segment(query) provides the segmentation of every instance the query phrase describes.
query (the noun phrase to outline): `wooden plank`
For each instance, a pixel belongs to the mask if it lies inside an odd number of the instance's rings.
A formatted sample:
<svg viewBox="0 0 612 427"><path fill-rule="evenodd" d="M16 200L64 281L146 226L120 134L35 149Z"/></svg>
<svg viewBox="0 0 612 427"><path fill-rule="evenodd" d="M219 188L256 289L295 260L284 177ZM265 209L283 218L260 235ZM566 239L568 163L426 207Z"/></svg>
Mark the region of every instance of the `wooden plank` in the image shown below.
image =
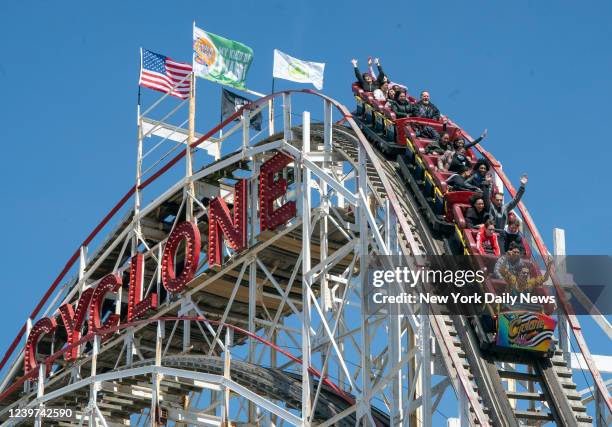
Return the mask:
<svg viewBox="0 0 612 427"><path fill-rule="evenodd" d="M500 370L499 373L500 377L508 379L512 379L521 381L525 381L536 382L540 381L540 377L534 374L522 372L508 371L504 370Z"/></svg>
<svg viewBox="0 0 612 427"><path fill-rule="evenodd" d="M511 391L507 391L507 394L508 398L512 399L529 400L540 401L544 401L545 397L543 393L535 392L527 392Z"/></svg>
<svg viewBox="0 0 612 427"><path fill-rule="evenodd" d="M515 415L517 418L533 420L538 421L552 421L553 417L552 414L539 411L533 411L515 410Z"/></svg>

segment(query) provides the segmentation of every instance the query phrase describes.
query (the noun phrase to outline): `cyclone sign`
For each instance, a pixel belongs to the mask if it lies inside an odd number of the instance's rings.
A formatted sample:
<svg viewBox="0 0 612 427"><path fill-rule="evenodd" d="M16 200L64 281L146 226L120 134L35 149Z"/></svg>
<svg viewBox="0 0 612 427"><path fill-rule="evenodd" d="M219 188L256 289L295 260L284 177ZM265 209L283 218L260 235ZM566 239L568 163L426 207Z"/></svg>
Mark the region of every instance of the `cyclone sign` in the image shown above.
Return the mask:
<svg viewBox="0 0 612 427"><path fill-rule="evenodd" d="M96 284L82 292L78 300L64 303L54 315L42 318L33 324L27 338L24 352L23 371L26 376L37 375L37 365L38 343L44 335L52 334L60 327L65 330L67 350L63 353L66 362L74 362L78 356L78 349L85 330L87 339L92 339L94 333L101 333L103 342L115 331L105 333L100 331L119 327L122 322L129 322L154 314L160 305L158 292L151 291L143 297L143 281L144 255L136 252L130 260L127 311L122 318L120 305L117 312L109 312L105 305L106 298L121 291L124 284L122 273L118 270L105 276ZM232 214L225 200L220 196L215 197L208 205L208 267L221 266L229 249L239 254L248 249L249 238L254 236L252 228L250 236L247 225L247 210L249 205L247 194L247 180L241 179L235 184ZM188 284L195 276L198 270L202 240L200 230L195 222L186 221L177 224L170 233L163 248L160 275L161 283L167 292L179 294L185 290ZM278 199L287 195L287 181L279 173L295 160L291 157L279 152L262 164L259 171L259 208L250 212L253 217L258 216L260 232L267 230L272 231L291 220L297 213L296 201L287 201L279 207ZM180 271L176 269L178 249L185 251Z"/></svg>

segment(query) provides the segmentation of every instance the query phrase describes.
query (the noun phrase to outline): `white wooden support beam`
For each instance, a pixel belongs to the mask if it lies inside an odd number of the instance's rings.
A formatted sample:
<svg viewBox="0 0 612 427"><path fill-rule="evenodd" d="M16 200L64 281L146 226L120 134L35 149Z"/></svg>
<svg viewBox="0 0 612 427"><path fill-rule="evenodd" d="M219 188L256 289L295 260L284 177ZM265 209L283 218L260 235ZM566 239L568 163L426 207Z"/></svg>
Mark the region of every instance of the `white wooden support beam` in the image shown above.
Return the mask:
<svg viewBox="0 0 612 427"><path fill-rule="evenodd" d="M432 427L431 383L431 337L429 312L427 304L422 304L421 309L419 329L419 342L421 349L421 364L420 368L421 382L421 395L422 399L421 424L424 427Z"/></svg>
<svg viewBox="0 0 612 427"><path fill-rule="evenodd" d="M275 131L275 127L274 106L274 98L271 98L268 102L268 131L269 136L270 136L274 135Z"/></svg>
<svg viewBox="0 0 612 427"><path fill-rule="evenodd" d="M37 398L40 399L44 395L45 373L46 366L43 362L39 366L39 371L37 387ZM42 416L40 412L35 418L35 427L42 427ZM45 406L41 403L38 408L42 410Z"/></svg>
<svg viewBox="0 0 612 427"><path fill-rule="evenodd" d="M249 146L250 134L249 136L250 122L250 110L244 108L241 119L242 121L242 150L243 158L246 157L246 153Z"/></svg>
<svg viewBox="0 0 612 427"><path fill-rule="evenodd" d="M571 364L571 359L570 354L571 350L570 343L570 326L566 316L561 310L557 310L558 320L559 347L563 353L563 358L569 367ZM556 268L557 273L562 277L566 277L566 271L565 258L566 254L565 239L565 233L563 229L555 228L553 230L553 254L555 255L557 263Z"/></svg>
<svg viewBox="0 0 612 427"><path fill-rule="evenodd" d="M357 416L364 426L373 426L373 422L370 410L370 402L368 396L370 396L371 384L370 333L370 329L366 307L366 291L368 278L367 271L369 256L369 249L368 208L368 204L363 202L358 204L357 209L358 214L357 219L359 227L359 287L361 295L360 311L361 313L361 350L362 389L358 399ZM366 167L367 159L367 155L363 146L359 143L358 152L358 193L367 194L367 171Z"/></svg>
<svg viewBox="0 0 612 427"><path fill-rule="evenodd" d="M231 377L231 352L230 354L231 342L230 329L226 328L225 340L224 363L224 378L230 381ZM222 417L223 425L228 426L230 421L230 417L229 413L230 407L230 389L226 384L223 388L223 398Z"/></svg>
<svg viewBox="0 0 612 427"><path fill-rule="evenodd" d="M291 116L292 112L291 103L291 94L286 92L282 94L283 100L283 126L284 139L287 141L292 141L293 137L291 129Z"/></svg>
<svg viewBox="0 0 612 427"><path fill-rule="evenodd" d="M90 385L90 395L89 406L90 410L89 419L89 427L96 427L95 419L94 408L97 407L97 393L99 389L100 381L94 381ZM101 335L95 335L93 341L92 355L91 364L91 370L90 375L92 378L96 378L97 372L97 358L99 353L101 341Z"/></svg>
<svg viewBox="0 0 612 427"><path fill-rule="evenodd" d="M302 278L302 356L302 427L310 427L311 423L310 419L311 409L311 383L309 370L311 363L311 349L310 330L311 302L310 293L306 291L310 286L312 282L311 278L304 274ZM308 272L311 268L311 249L310 245L311 233L311 173L309 168L304 168L302 179L302 198L301 202L302 208L302 272ZM303 135L302 153L304 154L310 151L310 113L304 110L302 124L303 128L302 137ZM290 128L287 132L287 122L288 118L286 116L285 121L285 129L286 139L290 134ZM284 102L288 102L283 94ZM285 112L287 112L287 105L285 105Z"/></svg>
<svg viewBox="0 0 612 427"><path fill-rule="evenodd" d="M248 290L249 294L249 304L248 309L249 313L248 324L249 331L252 335L256 333L256 328L255 321L257 313L256 311L257 305L257 258L255 257L251 262L249 268L249 286ZM249 338L249 352L248 359L250 363L255 363L256 348L257 342L251 335ZM256 409L252 402L249 402L248 407L249 423L255 423L256 417Z"/></svg>

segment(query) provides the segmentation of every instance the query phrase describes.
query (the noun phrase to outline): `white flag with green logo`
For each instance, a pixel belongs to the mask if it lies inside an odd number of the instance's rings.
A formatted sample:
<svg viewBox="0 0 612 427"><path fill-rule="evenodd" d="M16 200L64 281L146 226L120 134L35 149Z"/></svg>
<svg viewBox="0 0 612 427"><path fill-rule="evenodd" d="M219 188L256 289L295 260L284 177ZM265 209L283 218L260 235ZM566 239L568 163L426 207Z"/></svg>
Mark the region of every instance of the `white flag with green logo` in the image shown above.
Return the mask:
<svg viewBox="0 0 612 427"><path fill-rule="evenodd" d="M274 52L274 58L273 77L279 78L301 83L312 83L320 91L323 87L323 76L325 64L300 60L275 49Z"/></svg>

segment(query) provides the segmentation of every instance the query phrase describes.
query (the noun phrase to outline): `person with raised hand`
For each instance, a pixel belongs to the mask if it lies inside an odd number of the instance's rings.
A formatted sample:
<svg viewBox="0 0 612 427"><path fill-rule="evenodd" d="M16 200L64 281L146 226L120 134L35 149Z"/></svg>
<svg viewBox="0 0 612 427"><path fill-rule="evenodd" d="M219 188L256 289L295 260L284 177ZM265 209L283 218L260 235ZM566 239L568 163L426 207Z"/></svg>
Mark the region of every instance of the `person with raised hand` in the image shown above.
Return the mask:
<svg viewBox="0 0 612 427"><path fill-rule="evenodd" d="M520 179L520 186L513 200L506 204L503 203L504 199L503 193L497 192L493 195L493 200L489 207L489 216L494 219L496 231L503 231L507 223L509 213L517 206L524 194L526 185L528 181L528 176L524 173Z"/></svg>
<svg viewBox="0 0 612 427"><path fill-rule="evenodd" d="M362 89L367 92L373 92L380 87L382 83L386 81L386 77L379 62L377 57L376 62L379 72L378 76L375 81L372 76L369 72L361 73L358 67L358 63L356 59L352 59L351 62L354 68L355 75Z"/></svg>

